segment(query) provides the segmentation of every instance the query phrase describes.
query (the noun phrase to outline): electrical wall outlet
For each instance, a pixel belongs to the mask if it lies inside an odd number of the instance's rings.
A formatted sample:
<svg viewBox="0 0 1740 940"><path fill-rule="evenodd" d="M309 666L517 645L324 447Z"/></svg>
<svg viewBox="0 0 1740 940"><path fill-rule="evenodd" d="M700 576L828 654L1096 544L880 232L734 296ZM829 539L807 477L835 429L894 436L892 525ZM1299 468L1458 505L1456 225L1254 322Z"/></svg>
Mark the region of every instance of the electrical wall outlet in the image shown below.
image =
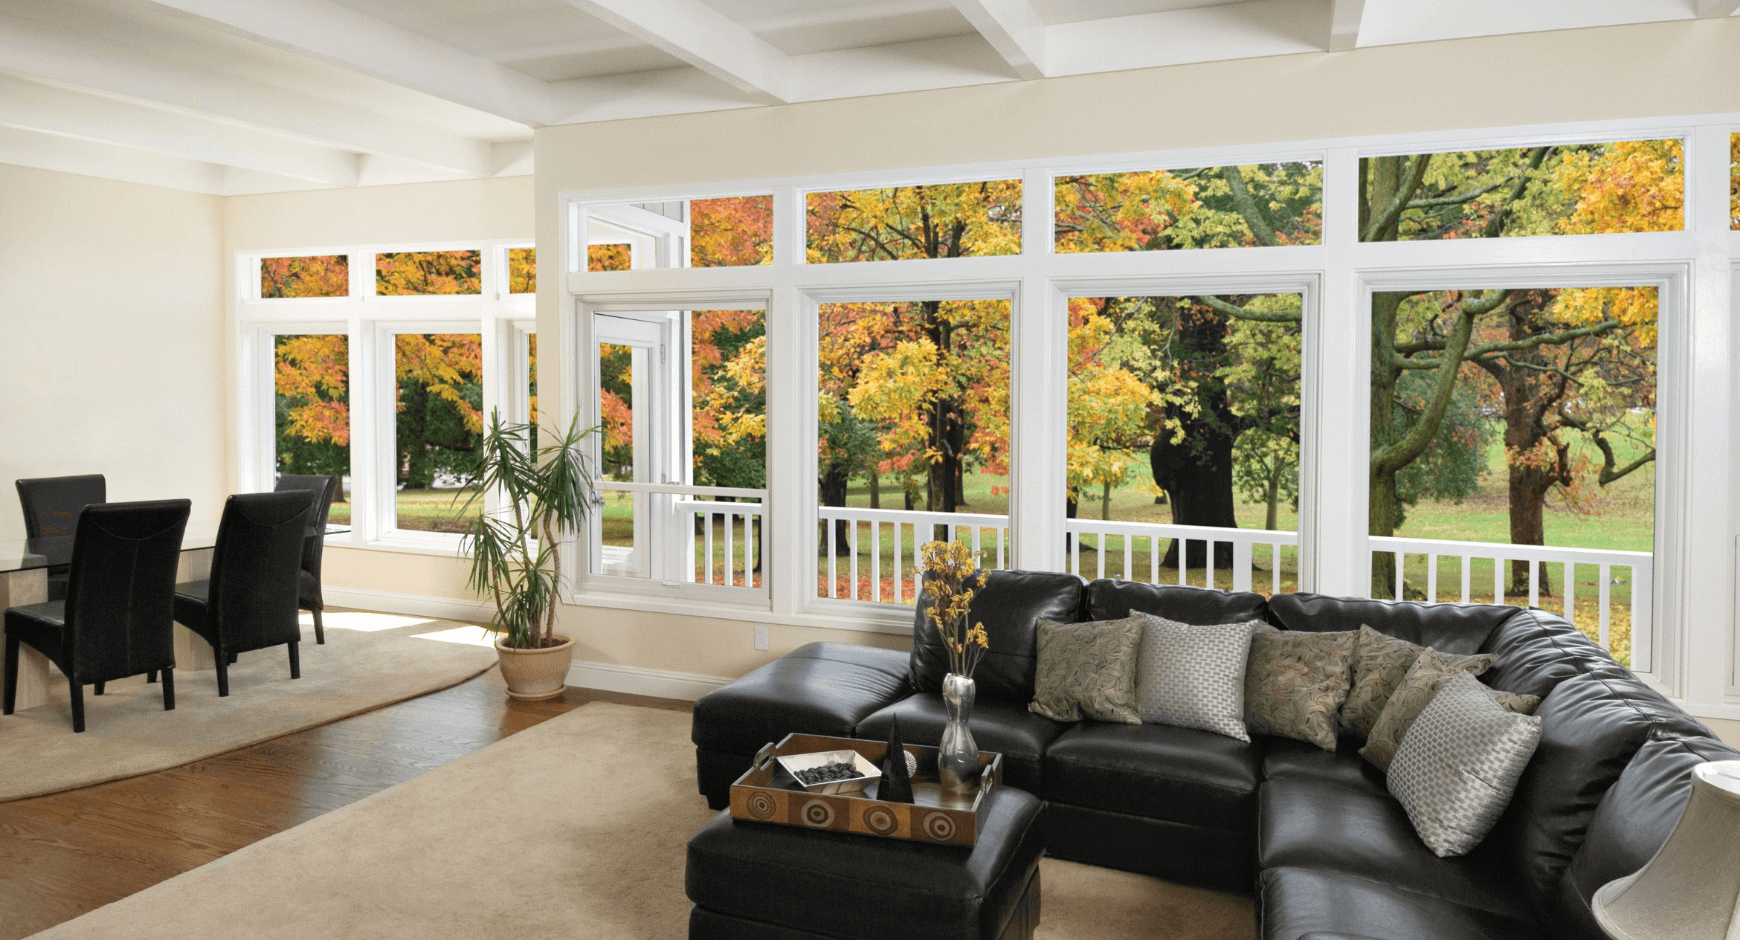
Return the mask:
<svg viewBox="0 0 1740 940"><path fill-rule="evenodd" d="M765 651L769 649L769 637L768 626L763 624L757 624L754 629L754 647L756 650Z"/></svg>

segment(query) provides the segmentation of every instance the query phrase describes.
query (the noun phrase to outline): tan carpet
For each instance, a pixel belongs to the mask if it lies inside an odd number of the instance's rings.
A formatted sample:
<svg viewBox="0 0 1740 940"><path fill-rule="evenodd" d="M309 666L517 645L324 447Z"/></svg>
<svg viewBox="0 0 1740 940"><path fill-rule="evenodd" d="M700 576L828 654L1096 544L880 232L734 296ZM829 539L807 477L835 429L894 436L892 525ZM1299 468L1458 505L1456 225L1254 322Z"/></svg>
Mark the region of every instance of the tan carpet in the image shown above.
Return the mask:
<svg viewBox="0 0 1740 940"><path fill-rule="evenodd" d="M642 938L664 940L684 937L690 907L683 886L686 841L712 815L695 791L688 714L594 702L410 780L40 934L36 938L162 940L445 938ZM1116 872L1048 860L1045 864L1041 936L1053 940L1102 937L1243 940L1254 936L1251 907L1246 901Z"/></svg>
<svg viewBox="0 0 1740 940"><path fill-rule="evenodd" d="M231 696L218 698L215 671L176 671L176 709L163 711L160 686L144 684L142 676L110 684L102 697L85 690L86 733L73 734L66 683L56 673L46 704L0 718L0 801L36 796L171 768L451 686L485 671L497 661L494 650L482 644L483 630L445 621L358 612L335 612L327 617L327 644L317 645L307 624L300 647L301 679L290 681L285 647L242 654L230 671ZM433 641L416 635L438 633L448 640L469 639L475 643Z"/></svg>

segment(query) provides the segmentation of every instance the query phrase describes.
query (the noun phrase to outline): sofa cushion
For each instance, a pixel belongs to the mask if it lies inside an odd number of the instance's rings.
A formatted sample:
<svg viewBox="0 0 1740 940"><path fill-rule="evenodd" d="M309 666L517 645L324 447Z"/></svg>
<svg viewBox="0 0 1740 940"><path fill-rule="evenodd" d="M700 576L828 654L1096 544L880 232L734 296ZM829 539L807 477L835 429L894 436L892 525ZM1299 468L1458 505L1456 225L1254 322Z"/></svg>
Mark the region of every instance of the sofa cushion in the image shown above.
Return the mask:
<svg viewBox="0 0 1740 940"><path fill-rule="evenodd" d="M1353 648L1358 635L1351 631L1326 634L1277 630L1260 624L1253 633L1244 689L1245 722L1251 734L1279 735L1309 741L1330 752L1336 749L1338 713L1347 695Z"/></svg>
<svg viewBox="0 0 1740 940"><path fill-rule="evenodd" d="M1294 739L1275 737L1264 738L1262 772L1265 780L1282 780L1303 779L1341 786L1358 792L1389 799L1385 775L1357 754L1361 742L1357 735L1345 733L1339 737L1337 751L1326 751L1312 744Z"/></svg>
<svg viewBox="0 0 1740 940"><path fill-rule="evenodd" d="M1636 678L1589 674L1562 681L1543 699L1535 714L1543 722L1540 741L1508 808L1488 840L1498 840L1521 861L1529 888L1538 902L1554 896L1566 868L1583 843L1588 825L1599 803L1653 731L1690 736L1711 736L1705 728Z"/></svg>
<svg viewBox="0 0 1740 940"><path fill-rule="evenodd" d="M1214 732L1157 724L1131 726L1089 722L1072 727L1046 750L1042 795L1049 801L1131 815L1220 829L1249 831L1255 818L1260 748Z"/></svg>
<svg viewBox="0 0 1740 940"><path fill-rule="evenodd" d="M1379 938L1388 940L1542 940L1543 932L1534 922L1478 909L1372 880L1336 872L1290 867L1263 870L1258 880L1260 935L1264 940L1297 940L1315 931L1346 936Z"/></svg>
<svg viewBox="0 0 1740 940"><path fill-rule="evenodd" d="M1034 793L1040 793L1042 774L1042 758L1046 748L1072 725L1051 720L1028 712L1026 704L995 700L978 700L969 717L969 727L980 750L1002 753L1004 760L1004 781L1008 785ZM948 716L940 695L916 694L882 709L864 719L856 730L856 737L873 740L886 740L891 723L898 716L902 739L907 744L938 746Z"/></svg>
<svg viewBox="0 0 1740 940"><path fill-rule="evenodd" d="M1037 648L1036 624L1040 617L1060 624L1076 621L1084 582L1075 575L1046 572L991 570L987 584L977 591L969 607L968 623L985 623L990 645L974 674L979 702L994 699L1017 702L1023 707L1033 698ZM949 672L949 656L941 636L928 617L929 597L923 595L917 607L910 660L913 690L940 694L943 677Z"/></svg>
<svg viewBox="0 0 1740 940"><path fill-rule="evenodd" d="M1518 694L1545 697L1555 686L1569 678L1594 672L1621 675L1626 673L1612 658L1562 617L1540 609L1527 609L1519 612L1494 631L1479 651L1497 656L1495 666L1482 678L1494 688Z"/></svg>
<svg viewBox="0 0 1740 940"><path fill-rule="evenodd" d="M1137 652L1144 636L1140 617L1127 617L1120 620L1059 624L1041 618L1037 625L1038 652L1036 659L1035 693L1028 710L1049 719L1071 722L1087 718L1138 725L1142 720L1136 696Z"/></svg>
<svg viewBox="0 0 1740 940"><path fill-rule="evenodd" d="M752 755L763 745L793 732L850 737L859 721L908 693L908 655L899 651L852 644L821 642L805 645L700 698L695 704L691 738L695 744L724 752Z"/></svg>
<svg viewBox="0 0 1740 940"><path fill-rule="evenodd" d="M1477 653L1496 627L1517 613L1517 608L1503 605L1443 604L1330 597L1315 593L1277 594L1269 602L1270 621L1286 629L1319 632L1353 631L1366 624L1381 633L1449 653L1468 654Z"/></svg>
<svg viewBox="0 0 1740 940"><path fill-rule="evenodd" d="M1082 620L1116 619L1137 611L1152 614L1185 624L1204 625L1266 619L1268 604L1265 596L1251 592L1234 592L1182 585L1160 585L1143 582L1099 578L1088 583L1083 594Z"/></svg>
<svg viewBox="0 0 1740 940"><path fill-rule="evenodd" d="M1514 889L1514 867L1492 850L1482 847L1467 856L1441 859L1422 843L1403 808L1384 791L1353 791L1328 781L1293 777L1268 780L1262 786L1259 799L1258 857L1261 868L1300 868L1334 872L1387 884L1419 894L1503 916L1526 920L1533 917L1532 898Z"/></svg>
<svg viewBox="0 0 1740 940"><path fill-rule="evenodd" d="M1601 936L1589 906L1594 893L1609 881L1635 872L1652 859L1672 831L1690 797L1692 769L1707 761L1740 760L1740 752L1710 738L1674 736L1657 729L1625 768L1591 818L1584 843L1572 861L1546 919L1576 928L1565 932L1566 936Z"/></svg>
<svg viewBox="0 0 1740 940"><path fill-rule="evenodd" d="M1209 625L1187 625L1153 614L1140 614L1141 636L1136 664L1136 688L1141 720L1216 732L1246 742L1250 740L1244 721L1243 697L1252 626L1264 625L1257 621Z"/></svg>

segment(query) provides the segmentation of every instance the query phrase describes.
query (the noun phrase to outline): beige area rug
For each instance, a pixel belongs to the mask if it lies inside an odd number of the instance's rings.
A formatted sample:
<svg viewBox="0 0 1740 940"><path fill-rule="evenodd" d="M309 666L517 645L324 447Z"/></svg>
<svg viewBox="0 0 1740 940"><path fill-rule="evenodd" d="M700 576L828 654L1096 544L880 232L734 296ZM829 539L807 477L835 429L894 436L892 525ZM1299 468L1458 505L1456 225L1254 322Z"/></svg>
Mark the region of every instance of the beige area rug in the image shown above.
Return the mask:
<svg viewBox="0 0 1740 940"><path fill-rule="evenodd" d="M689 714L593 702L415 778L40 934L36 938L160 940L462 938L466 940L563 938L668 940L685 937L690 906L683 892L686 840L713 815L695 791ZM1118 872L1046 860L1040 936L1048 940L1163 937L1178 940L1242 940L1255 936L1250 902Z"/></svg>
<svg viewBox="0 0 1740 940"><path fill-rule="evenodd" d="M160 686L137 677L109 684L103 697L85 688L86 732L74 734L66 682L55 672L47 703L0 718L0 802L41 795L175 767L451 686L486 671L498 658L481 628L423 618L360 612L334 612L325 616L327 644L315 644L310 620L304 615L304 640L300 644L301 678L291 681L285 647L244 653L229 671L231 696L218 697L215 671L176 671L176 709L163 711Z"/></svg>

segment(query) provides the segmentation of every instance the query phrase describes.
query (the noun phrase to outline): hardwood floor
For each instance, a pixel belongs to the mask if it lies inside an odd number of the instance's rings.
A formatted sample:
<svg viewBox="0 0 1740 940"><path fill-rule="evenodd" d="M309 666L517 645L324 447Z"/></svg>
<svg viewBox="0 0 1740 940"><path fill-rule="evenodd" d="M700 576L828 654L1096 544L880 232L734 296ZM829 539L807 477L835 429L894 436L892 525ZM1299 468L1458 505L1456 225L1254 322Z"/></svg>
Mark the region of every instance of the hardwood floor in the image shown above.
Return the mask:
<svg viewBox="0 0 1740 940"><path fill-rule="evenodd" d="M607 701L688 711L691 703L569 688L562 698L533 704L508 700L497 669L451 688L171 770L37 798L0 803L0 940L18 940L185 872L249 844L411 778L590 701Z"/></svg>

